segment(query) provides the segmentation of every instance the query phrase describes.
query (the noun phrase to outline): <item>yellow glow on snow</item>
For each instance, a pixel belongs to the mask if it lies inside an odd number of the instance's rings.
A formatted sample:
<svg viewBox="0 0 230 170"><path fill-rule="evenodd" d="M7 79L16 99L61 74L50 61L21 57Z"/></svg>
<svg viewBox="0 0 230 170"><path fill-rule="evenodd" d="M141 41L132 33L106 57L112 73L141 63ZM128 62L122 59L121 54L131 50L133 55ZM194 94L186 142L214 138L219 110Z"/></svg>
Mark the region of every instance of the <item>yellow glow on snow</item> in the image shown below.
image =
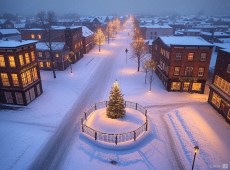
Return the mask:
<svg viewBox="0 0 230 170"><path fill-rule="evenodd" d="M121 74L128 75L133 75L137 73L137 70L133 68L125 68L119 71Z"/></svg>

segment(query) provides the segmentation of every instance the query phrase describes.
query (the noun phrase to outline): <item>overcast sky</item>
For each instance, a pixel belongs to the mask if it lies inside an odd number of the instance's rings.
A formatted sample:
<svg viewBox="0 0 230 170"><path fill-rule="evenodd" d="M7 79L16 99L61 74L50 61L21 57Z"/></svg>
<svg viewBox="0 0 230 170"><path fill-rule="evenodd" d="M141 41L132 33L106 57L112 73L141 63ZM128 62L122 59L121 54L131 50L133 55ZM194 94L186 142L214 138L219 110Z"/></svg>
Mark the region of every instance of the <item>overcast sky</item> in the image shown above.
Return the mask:
<svg viewBox="0 0 230 170"><path fill-rule="evenodd" d="M197 14L201 12L207 15L225 15L230 14L230 0L0 0L0 13L7 12L12 13L23 14L30 14L34 15L41 10L54 10L57 14L76 13L80 15L107 15L116 14L120 15L129 14L157 14L161 15L178 14Z"/></svg>

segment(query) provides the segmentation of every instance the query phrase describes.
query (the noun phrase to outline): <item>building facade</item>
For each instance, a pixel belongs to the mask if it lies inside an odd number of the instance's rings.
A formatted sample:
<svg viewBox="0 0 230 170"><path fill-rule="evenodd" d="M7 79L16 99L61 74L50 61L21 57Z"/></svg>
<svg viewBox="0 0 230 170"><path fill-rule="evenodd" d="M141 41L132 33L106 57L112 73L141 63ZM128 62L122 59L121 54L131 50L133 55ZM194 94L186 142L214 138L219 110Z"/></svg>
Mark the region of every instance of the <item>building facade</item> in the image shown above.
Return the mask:
<svg viewBox="0 0 230 170"><path fill-rule="evenodd" d="M0 102L6 104L27 105L43 93L40 75L38 67L36 52L36 41L29 40L27 41L15 41L11 40L5 41L0 40L0 80L1 78L0 85Z"/></svg>
<svg viewBox="0 0 230 170"><path fill-rule="evenodd" d="M218 55L217 58L216 63L213 80L211 85L210 87L210 91L208 101L230 124L230 48L228 49L223 49L218 51Z"/></svg>
<svg viewBox="0 0 230 170"><path fill-rule="evenodd" d="M82 26L82 37L83 49L83 53L85 54L89 52L95 45L94 36L94 32L93 32L86 27L87 26Z"/></svg>
<svg viewBox="0 0 230 170"><path fill-rule="evenodd" d="M82 27L78 26L67 27L61 26L55 26L51 28L50 33L50 37L51 38L47 39L47 34L45 29L38 28L28 29L21 30L21 33L22 39L27 40L38 40L43 43L49 44L48 47L54 47L55 49L54 45L58 43L66 43L64 48L65 50L67 46L70 53L71 52L69 55L69 60L73 63L74 63L83 57L83 53L82 34ZM47 54L46 56L47 60L51 60L51 55L50 58L47 58ZM58 65L58 63L54 63L54 67ZM54 54L56 55L56 51ZM38 59L40 60L40 56ZM58 69L60 68L56 68L54 69ZM60 49L59 52L61 52ZM50 44L48 43L51 42ZM42 62L45 60L41 61Z"/></svg>
<svg viewBox="0 0 230 170"><path fill-rule="evenodd" d="M181 37L170 36L166 37L158 37L153 43L152 54L152 58L155 59L158 64L156 69L156 73L161 80L165 87L169 91L191 92L200 93L204 93L205 86L208 75L209 66L212 52L212 45L200 37Z"/></svg>

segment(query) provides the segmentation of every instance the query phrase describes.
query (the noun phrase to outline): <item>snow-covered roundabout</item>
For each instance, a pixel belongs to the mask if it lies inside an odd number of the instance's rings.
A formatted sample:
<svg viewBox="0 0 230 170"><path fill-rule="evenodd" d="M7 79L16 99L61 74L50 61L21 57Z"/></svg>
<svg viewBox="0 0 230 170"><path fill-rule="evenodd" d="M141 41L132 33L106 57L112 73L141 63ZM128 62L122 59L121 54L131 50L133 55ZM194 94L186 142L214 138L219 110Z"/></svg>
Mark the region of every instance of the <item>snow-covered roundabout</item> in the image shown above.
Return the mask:
<svg viewBox="0 0 230 170"><path fill-rule="evenodd" d="M125 118L113 119L109 118L106 114L106 109L108 105L108 101L104 101L95 104L86 112L84 112L84 118L82 118L82 133L87 136L91 139L98 142L102 142L105 144L112 144L110 143L116 144L124 142L131 142L136 140L144 135L148 128L147 114L147 110L142 106L137 103L126 101L124 103L126 114Z"/></svg>

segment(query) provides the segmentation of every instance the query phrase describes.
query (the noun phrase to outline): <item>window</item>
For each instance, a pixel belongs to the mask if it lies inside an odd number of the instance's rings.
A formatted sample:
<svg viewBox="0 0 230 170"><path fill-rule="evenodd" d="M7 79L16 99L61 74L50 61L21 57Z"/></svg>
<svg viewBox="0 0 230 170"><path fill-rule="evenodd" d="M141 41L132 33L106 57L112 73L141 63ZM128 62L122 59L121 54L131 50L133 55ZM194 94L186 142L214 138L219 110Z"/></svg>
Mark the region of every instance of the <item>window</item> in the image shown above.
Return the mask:
<svg viewBox="0 0 230 170"><path fill-rule="evenodd" d="M40 84L38 84L36 85L37 93L39 96L41 93Z"/></svg>
<svg viewBox="0 0 230 170"><path fill-rule="evenodd" d="M27 53L25 53L25 56L26 64L30 63L30 61L29 54Z"/></svg>
<svg viewBox="0 0 230 170"><path fill-rule="evenodd" d="M227 73L230 73L230 64L228 64L227 71Z"/></svg>
<svg viewBox="0 0 230 170"><path fill-rule="evenodd" d="M192 76L193 74L193 67L186 67L185 70L185 76Z"/></svg>
<svg viewBox="0 0 230 170"><path fill-rule="evenodd" d="M188 61L193 61L194 53L188 53Z"/></svg>
<svg viewBox="0 0 230 170"><path fill-rule="evenodd" d="M33 82L32 79L30 70L28 70L27 72L26 70L26 75L28 84L31 84Z"/></svg>
<svg viewBox="0 0 230 170"><path fill-rule="evenodd" d="M33 81L36 81L38 78L37 69L35 68L32 69Z"/></svg>
<svg viewBox="0 0 230 170"><path fill-rule="evenodd" d="M35 54L33 50L31 53L31 60L34 61L35 61Z"/></svg>
<svg viewBox="0 0 230 170"><path fill-rule="evenodd" d="M198 77L203 77L204 75L204 67L199 67L198 70Z"/></svg>
<svg viewBox="0 0 230 170"><path fill-rule="evenodd" d="M42 38L41 34L38 34L38 39L41 40Z"/></svg>
<svg viewBox="0 0 230 170"><path fill-rule="evenodd" d="M192 90L195 91L201 91L201 83L193 83L192 86Z"/></svg>
<svg viewBox="0 0 230 170"><path fill-rule="evenodd" d="M180 67L175 67L174 70L174 74L175 76L180 75Z"/></svg>
<svg viewBox="0 0 230 170"><path fill-rule="evenodd" d="M15 92L15 95L17 104L23 104L23 102L22 93L18 92Z"/></svg>
<svg viewBox="0 0 230 170"><path fill-rule="evenodd" d="M39 62L40 68L43 68L44 66L43 62Z"/></svg>
<svg viewBox="0 0 230 170"><path fill-rule="evenodd" d="M12 94L11 92L4 92L6 101L8 103L13 103L13 99Z"/></svg>
<svg viewBox="0 0 230 170"><path fill-rule="evenodd" d="M48 68L52 67L50 66L50 62L46 62L47 69Z"/></svg>
<svg viewBox="0 0 230 170"><path fill-rule="evenodd" d="M38 57L42 57L43 56L42 52L38 52Z"/></svg>
<svg viewBox="0 0 230 170"><path fill-rule="evenodd" d="M49 52L45 52L46 59L47 58L49 58L50 54Z"/></svg>
<svg viewBox="0 0 230 170"><path fill-rule="evenodd" d="M33 34L31 34L31 39L34 39L35 37L35 35Z"/></svg>
<svg viewBox="0 0 230 170"><path fill-rule="evenodd" d="M201 53L200 60L201 61L206 61L207 55L207 53Z"/></svg>
<svg viewBox="0 0 230 170"><path fill-rule="evenodd" d="M25 92L27 104L30 103L30 96L29 91L27 91Z"/></svg>
<svg viewBox="0 0 230 170"><path fill-rule="evenodd" d="M59 53L56 53L56 57L58 58L59 57Z"/></svg>
<svg viewBox="0 0 230 170"><path fill-rule="evenodd" d="M10 86L9 79L8 80L8 75L5 73L1 73L1 78L3 86Z"/></svg>
<svg viewBox="0 0 230 170"><path fill-rule="evenodd" d="M181 55L182 57L181 53L176 53L176 60L181 60Z"/></svg>
<svg viewBox="0 0 230 170"><path fill-rule="evenodd" d="M25 63L24 62L23 55L19 55L20 66L21 65L22 67Z"/></svg>
<svg viewBox="0 0 230 170"><path fill-rule="evenodd" d="M23 87L24 87L28 84L26 76L26 73L22 73L21 75Z"/></svg>
<svg viewBox="0 0 230 170"><path fill-rule="evenodd" d="M213 104L219 108L220 106L221 99L214 91L212 97L211 101Z"/></svg>
<svg viewBox="0 0 230 170"><path fill-rule="evenodd" d="M3 55L0 55L0 67L5 67L5 60Z"/></svg>
<svg viewBox="0 0 230 170"><path fill-rule="evenodd" d="M35 95L34 88L31 88L29 91L30 95L30 99L33 100L35 99Z"/></svg>
<svg viewBox="0 0 230 170"><path fill-rule="evenodd" d="M17 74L11 74L12 79L14 87L15 86L19 86L19 83Z"/></svg>
<svg viewBox="0 0 230 170"><path fill-rule="evenodd" d="M171 85L171 90L180 90L181 86L181 82L172 82Z"/></svg>
<svg viewBox="0 0 230 170"><path fill-rule="evenodd" d="M230 95L230 83L220 77L216 75L215 74L214 85L223 91Z"/></svg>
<svg viewBox="0 0 230 170"><path fill-rule="evenodd" d="M15 62L14 56L8 56L9 60L9 63L10 67L16 67Z"/></svg>

